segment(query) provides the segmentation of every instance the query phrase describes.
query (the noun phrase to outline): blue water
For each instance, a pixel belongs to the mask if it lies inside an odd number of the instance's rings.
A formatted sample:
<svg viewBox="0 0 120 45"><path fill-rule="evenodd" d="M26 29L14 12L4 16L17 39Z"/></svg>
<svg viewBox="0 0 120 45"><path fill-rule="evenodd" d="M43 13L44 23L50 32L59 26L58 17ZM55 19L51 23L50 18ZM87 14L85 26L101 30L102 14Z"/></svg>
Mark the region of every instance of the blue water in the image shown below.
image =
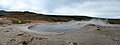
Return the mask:
<svg viewBox="0 0 120 45"><path fill-rule="evenodd" d="M42 25L38 25L30 26L29 29L32 30L45 32L60 32L72 30L76 28L78 28L80 27L76 24L40 24Z"/></svg>

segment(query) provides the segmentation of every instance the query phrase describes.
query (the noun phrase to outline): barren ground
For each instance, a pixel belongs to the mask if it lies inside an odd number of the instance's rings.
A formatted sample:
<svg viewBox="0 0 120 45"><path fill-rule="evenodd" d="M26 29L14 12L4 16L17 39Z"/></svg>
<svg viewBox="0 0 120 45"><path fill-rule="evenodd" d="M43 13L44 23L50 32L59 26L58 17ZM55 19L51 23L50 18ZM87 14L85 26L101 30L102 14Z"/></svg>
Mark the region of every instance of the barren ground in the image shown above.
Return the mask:
<svg viewBox="0 0 120 45"><path fill-rule="evenodd" d="M113 26L115 27L107 26L100 26L94 25L96 26L92 25L87 25L84 27L80 29L75 29L70 31L64 32L57 32L59 33L55 32L41 32L29 30L27 27L29 27L31 25L36 25L34 24L14 24L12 25L5 25L0 27L0 45L120 45L120 26Z"/></svg>

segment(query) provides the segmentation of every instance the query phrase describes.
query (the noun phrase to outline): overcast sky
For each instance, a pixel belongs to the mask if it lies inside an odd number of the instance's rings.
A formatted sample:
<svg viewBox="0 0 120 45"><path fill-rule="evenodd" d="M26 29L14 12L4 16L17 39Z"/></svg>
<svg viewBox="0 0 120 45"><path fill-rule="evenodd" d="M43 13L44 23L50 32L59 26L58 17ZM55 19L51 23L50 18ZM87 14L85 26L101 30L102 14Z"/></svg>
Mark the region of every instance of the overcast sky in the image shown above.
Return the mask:
<svg viewBox="0 0 120 45"><path fill-rule="evenodd" d="M120 18L120 0L0 0L0 10L4 10L15 11L31 11L39 13L48 14L54 14L69 15L67 14L72 15L89 16L96 17L111 18Z"/></svg>

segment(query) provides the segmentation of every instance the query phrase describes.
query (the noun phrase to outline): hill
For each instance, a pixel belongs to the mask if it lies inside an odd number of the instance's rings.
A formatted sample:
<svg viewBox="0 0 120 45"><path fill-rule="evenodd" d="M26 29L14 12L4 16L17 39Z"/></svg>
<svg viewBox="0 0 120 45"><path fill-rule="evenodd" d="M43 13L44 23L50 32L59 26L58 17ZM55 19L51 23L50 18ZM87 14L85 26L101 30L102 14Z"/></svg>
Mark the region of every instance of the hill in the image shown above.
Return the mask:
<svg viewBox="0 0 120 45"><path fill-rule="evenodd" d="M65 22L73 20L78 21L85 20L98 19L106 20L106 18L90 17L88 16L69 16L63 15L65 16L61 15L50 15L42 14L38 14L33 12L25 11L24 12L20 11L7 11L1 10L0 13L0 18L7 18L11 20L22 20L30 22ZM108 22L114 24L120 24L120 19L108 19Z"/></svg>

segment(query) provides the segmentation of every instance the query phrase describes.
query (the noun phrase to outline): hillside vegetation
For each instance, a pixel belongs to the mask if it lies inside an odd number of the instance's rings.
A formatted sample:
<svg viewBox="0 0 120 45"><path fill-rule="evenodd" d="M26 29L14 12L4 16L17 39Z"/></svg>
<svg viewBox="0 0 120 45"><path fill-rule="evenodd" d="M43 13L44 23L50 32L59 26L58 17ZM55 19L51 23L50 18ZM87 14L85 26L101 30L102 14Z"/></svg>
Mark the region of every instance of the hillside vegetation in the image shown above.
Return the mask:
<svg viewBox="0 0 120 45"><path fill-rule="evenodd" d="M7 11L1 10L0 13L0 18L7 18L13 21L14 22L16 22L21 21L26 23L27 21L27 23L34 22L65 22L73 20L78 21L85 20L98 19L106 20L106 18L99 18L95 17L81 16L67 16L63 15L65 16L57 15L51 15L39 14L32 12L26 11L22 12L18 11ZM108 22L112 24L120 24L120 19L107 19Z"/></svg>

